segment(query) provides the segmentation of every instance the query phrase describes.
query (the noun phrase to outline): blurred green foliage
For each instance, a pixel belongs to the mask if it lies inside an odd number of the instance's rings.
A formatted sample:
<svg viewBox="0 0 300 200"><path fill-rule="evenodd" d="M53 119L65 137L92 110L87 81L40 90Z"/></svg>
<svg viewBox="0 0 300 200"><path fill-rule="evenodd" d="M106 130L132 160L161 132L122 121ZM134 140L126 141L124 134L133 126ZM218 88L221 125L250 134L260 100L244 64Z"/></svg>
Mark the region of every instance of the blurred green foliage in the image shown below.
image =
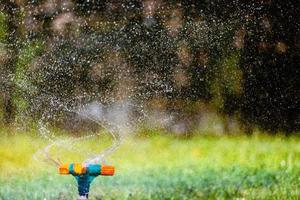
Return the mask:
<svg viewBox="0 0 300 200"><path fill-rule="evenodd" d="M32 60L36 58L38 56L43 52L44 48L43 42L38 40L32 40L34 41L29 41L23 45L19 52L19 56L17 60L14 80L14 84L17 85L14 95L14 102L16 106L16 111L17 115L16 117L16 121L20 120L24 120L24 115L29 105L29 101L26 97L26 95L34 93L31 80L27 73L28 69L32 63ZM21 90L25 88L27 90Z"/></svg>
<svg viewBox="0 0 300 200"><path fill-rule="evenodd" d="M5 42L6 32L7 32L5 24L5 16L1 11L0 14L0 41L1 43Z"/></svg>

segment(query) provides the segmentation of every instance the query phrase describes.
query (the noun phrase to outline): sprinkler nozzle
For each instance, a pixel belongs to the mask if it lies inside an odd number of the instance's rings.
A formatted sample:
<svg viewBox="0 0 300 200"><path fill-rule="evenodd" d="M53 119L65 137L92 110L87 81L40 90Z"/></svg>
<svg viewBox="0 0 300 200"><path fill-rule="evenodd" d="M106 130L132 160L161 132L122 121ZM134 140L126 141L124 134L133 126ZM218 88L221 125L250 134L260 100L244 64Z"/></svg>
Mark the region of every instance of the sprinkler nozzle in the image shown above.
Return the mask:
<svg viewBox="0 0 300 200"><path fill-rule="evenodd" d="M59 167L59 173L63 175L67 175L70 174L74 176L77 181L78 185L78 191L80 200L81 199L88 199L88 196L90 185L94 178L98 176L98 175L107 176L113 176L115 171L115 169L113 166L109 166L97 164L91 164L77 163L74 163L70 164L64 164Z"/></svg>

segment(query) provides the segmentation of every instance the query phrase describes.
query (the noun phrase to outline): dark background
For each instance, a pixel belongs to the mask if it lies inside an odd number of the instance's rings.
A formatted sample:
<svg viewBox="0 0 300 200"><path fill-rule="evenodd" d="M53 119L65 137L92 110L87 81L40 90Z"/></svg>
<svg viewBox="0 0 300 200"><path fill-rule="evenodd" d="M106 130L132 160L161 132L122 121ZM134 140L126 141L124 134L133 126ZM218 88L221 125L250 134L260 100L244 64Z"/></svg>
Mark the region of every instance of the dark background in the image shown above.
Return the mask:
<svg viewBox="0 0 300 200"><path fill-rule="evenodd" d="M27 1L23 0L13 1L6 0L0 2L0 87L1 125L10 126L25 123L33 123L46 112L52 113L65 127L70 116L63 113L60 105L73 105L97 100L104 104L129 99L140 105L145 105L149 111L157 110L175 115L173 124L184 124L183 132L191 132L198 128L199 118L215 112L221 119L224 133L230 133L233 119L245 134L251 134L256 127L272 134L281 132L287 135L295 133L300 129L300 72L299 64L300 32L300 9L296 1L266 0L262 1L222 0L156 1L152 0L120 1L98 0Z"/></svg>

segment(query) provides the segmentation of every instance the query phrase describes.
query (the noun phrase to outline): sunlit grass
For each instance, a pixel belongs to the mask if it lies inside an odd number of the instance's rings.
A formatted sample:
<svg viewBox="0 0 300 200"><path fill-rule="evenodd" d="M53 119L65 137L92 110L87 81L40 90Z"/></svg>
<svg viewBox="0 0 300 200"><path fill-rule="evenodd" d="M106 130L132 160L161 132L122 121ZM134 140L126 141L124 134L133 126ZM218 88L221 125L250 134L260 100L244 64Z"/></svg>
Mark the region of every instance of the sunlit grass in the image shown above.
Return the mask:
<svg viewBox="0 0 300 200"><path fill-rule="evenodd" d="M91 191L91 198L120 199L220 199L244 198L249 199L266 199L270 198L285 199L289 198L294 199L300 195L298 188L300 182L298 177L300 164L300 139L296 137L290 138L265 136L261 135L251 137L239 136L223 136L219 137L207 136L196 136L190 139L177 138L167 135L154 135L150 137L132 137L127 139L116 152L107 158L106 162L116 166L116 176L99 178L93 183ZM56 167L33 159L33 154L38 150L47 145L47 141L30 132L21 132L16 134L8 134L2 137L0 143L0 199L73 199L76 194L75 182L71 176L58 176ZM97 137L75 144L74 151L62 148L55 148L50 152L55 156L60 157L63 162L79 162L85 159L81 149L91 152L99 151L111 143L111 139L103 134ZM65 138L62 134L60 137Z"/></svg>

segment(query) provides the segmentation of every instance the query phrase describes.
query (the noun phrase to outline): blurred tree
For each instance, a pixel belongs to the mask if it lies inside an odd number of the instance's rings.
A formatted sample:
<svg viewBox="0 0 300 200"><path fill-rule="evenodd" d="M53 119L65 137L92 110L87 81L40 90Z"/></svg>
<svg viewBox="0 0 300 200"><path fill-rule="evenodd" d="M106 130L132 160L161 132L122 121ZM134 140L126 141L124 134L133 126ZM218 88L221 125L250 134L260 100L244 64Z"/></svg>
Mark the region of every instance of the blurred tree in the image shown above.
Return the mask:
<svg viewBox="0 0 300 200"><path fill-rule="evenodd" d="M172 93L172 72L177 61L176 60L174 41L168 34L164 26L163 25L161 17L157 14L154 13L150 15L145 14L142 11L127 20L129 21L124 28L123 32L124 36L123 40L124 49L130 66L132 66L136 79L137 86L136 93L138 99L145 100L157 97L169 97Z"/></svg>
<svg viewBox="0 0 300 200"><path fill-rule="evenodd" d="M300 60L300 25L299 21L300 17L300 9L298 2L290 0L286 1L274 1L262 1L254 7L253 12L249 15L251 23L246 32L245 45L242 55L241 65L243 72L243 93L242 116L246 122L257 124L261 127L272 132L280 130L289 133L300 129L300 100L299 96L300 92L300 70L299 66Z"/></svg>
<svg viewBox="0 0 300 200"><path fill-rule="evenodd" d="M2 14L4 12L5 20L6 34L5 43L5 48L7 52L5 55L6 57L3 66L1 67L1 71L2 75L5 79L2 84L2 88L1 89L3 93L4 101L4 121L7 125L14 121L15 113L15 107L13 99L14 89L13 75L15 72L18 55L19 39L18 34L19 36L19 13L20 15L19 5L13 1L1 1L0 5Z"/></svg>
<svg viewBox="0 0 300 200"><path fill-rule="evenodd" d="M20 112L18 108L29 104L29 108L44 110L53 108L53 97L68 100L81 94L97 96L103 100L107 97L119 98L126 87L130 89L130 97L134 96L139 100L163 99L169 101L164 105L179 112L186 110L183 106L191 106L190 102L205 102L211 105L226 118L240 112L242 121L251 133L251 126L256 125L271 131L281 130L289 133L300 129L299 86L299 19L299 6L291 0L284 2L276 1L208 0L173 0L169 1L159 0L128 0L124 1L104 0L89 1L85 0L59 0L28 1L0 1L2 17L0 16L0 39L2 44L0 48L2 82L1 89L4 102L4 117L7 124L15 120L15 111ZM30 92L18 91L18 85L32 85ZM23 94L32 95L29 102L24 101ZM46 101L41 99L47 95L52 97ZM39 107L38 101L45 104Z"/></svg>

